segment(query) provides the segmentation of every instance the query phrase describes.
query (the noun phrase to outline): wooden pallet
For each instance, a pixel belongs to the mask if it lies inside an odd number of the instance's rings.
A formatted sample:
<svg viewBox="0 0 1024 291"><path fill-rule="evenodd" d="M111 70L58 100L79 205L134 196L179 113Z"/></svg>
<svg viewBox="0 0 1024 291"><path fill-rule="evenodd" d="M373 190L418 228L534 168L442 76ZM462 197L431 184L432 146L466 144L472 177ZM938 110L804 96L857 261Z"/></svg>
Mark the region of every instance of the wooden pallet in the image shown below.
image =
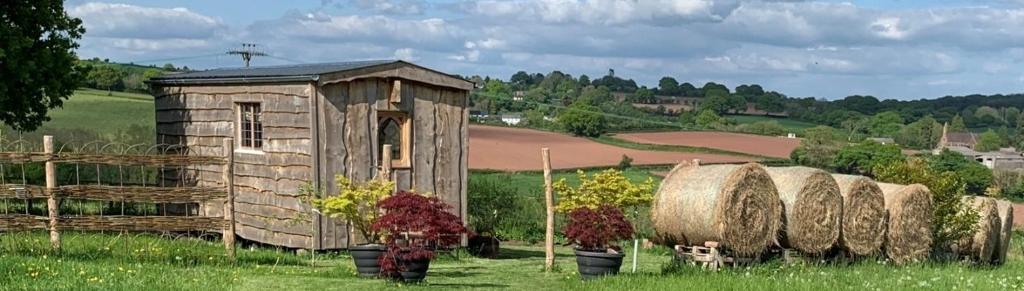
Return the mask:
<svg viewBox="0 0 1024 291"><path fill-rule="evenodd" d="M702 246L695 246L675 245L676 259L680 262L686 262L694 265L698 265L705 269L716 271L723 267L729 266L733 267L747 265L756 262L758 258L748 257L740 257L732 255L722 251L717 242L707 242Z"/></svg>

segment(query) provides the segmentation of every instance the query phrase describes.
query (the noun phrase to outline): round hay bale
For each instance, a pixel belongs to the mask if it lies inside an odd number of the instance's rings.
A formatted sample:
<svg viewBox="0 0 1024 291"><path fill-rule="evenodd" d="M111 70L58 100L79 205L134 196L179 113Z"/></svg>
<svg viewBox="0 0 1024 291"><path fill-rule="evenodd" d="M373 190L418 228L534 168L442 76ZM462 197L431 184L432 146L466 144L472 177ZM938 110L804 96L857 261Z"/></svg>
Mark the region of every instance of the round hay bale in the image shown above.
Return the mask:
<svg viewBox="0 0 1024 291"><path fill-rule="evenodd" d="M932 243L932 221L933 211L931 197L931 193L928 188L920 184L902 185L879 183L879 187L883 192L886 209L888 213L886 239L883 247L887 256L896 264L925 260L929 256Z"/></svg>
<svg viewBox="0 0 1024 291"><path fill-rule="evenodd" d="M1012 202L1001 200L997 200L997 211L1000 218L1000 224L1001 228L999 236L1000 237L999 244L996 250L996 254L994 256L994 263L999 264L1006 263L1007 252L1008 252L1012 235L1013 223L1014 218L1013 215L1014 211Z"/></svg>
<svg viewBox="0 0 1024 291"><path fill-rule="evenodd" d="M843 200L843 211L840 235L838 245L854 255L866 256L872 255L880 251L885 238L885 222L886 214L884 197L882 191L874 181L864 176L833 174L833 177L839 186L841 196Z"/></svg>
<svg viewBox="0 0 1024 291"><path fill-rule="evenodd" d="M820 254L831 249L838 239L840 231L840 219L842 215L842 200L839 187L830 174L821 170L807 167L779 167L766 169L777 188L779 197L783 203L783 212L780 244L784 247L794 248L806 254Z"/></svg>
<svg viewBox="0 0 1024 291"><path fill-rule="evenodd" d="M666 176L658 190L652 205L652 223L659 242L666 245L701 245L709 241L715 241L739 255L755 255L763 252L765 248L776 241L781 213L779 197L775 186L762 165L751 163L743 165L689 165L676 167Z"/></svg>
<svg viewBox="0 0 1024 291"><path fill-rule="evenodd" d="M1000 220L995 200L989 197L971 196L965 196L962 201L978 212L979 217L975 226L975 230L973 234L960 240L957 244L957 249L961 255L974 261L986 263L991 261L1000 241L999 233L1001 229Z"/></svg>

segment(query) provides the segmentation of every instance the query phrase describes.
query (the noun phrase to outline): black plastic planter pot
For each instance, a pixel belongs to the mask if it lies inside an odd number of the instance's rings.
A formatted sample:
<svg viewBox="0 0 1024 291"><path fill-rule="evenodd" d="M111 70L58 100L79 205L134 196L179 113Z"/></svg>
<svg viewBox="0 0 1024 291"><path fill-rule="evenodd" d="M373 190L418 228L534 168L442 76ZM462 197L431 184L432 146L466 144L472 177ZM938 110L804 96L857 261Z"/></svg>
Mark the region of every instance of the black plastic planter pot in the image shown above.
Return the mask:
<svg viewBox="0 0 1024 291"><path fill-rule="evenodd" d="M468 240L468 249L469 253L475 256L486 258L495 258L498 256L500 247L500 241L494 237L488 236L474 236Z"/></svg>
<svg viewBox="0 0 1024 291"><path fill-rule="evenodd" d="M615 254L604 252L594 252L579 250L575 250L579 273L583 280L586 280L608 276L619 274L618 273L623 261L624 254Z"/></svg>
<svg viewBox="0 0 1024 291"><path fill-rule="evenodd" d="M353 258L359 277L377 277L381 274L379 259L384 253L386 249L381 245L372 244L370 245L362 245L351 247L349 251Z"/></svg>
<svg viewBox="0 0 1024 291"><path fill-rule="evenodd" d="M412 260L400 260L399 263L402 271L399 272L402 280L405 282L414 283L423 281L427 274L431 260L427 258L422 259Z"/></svg>

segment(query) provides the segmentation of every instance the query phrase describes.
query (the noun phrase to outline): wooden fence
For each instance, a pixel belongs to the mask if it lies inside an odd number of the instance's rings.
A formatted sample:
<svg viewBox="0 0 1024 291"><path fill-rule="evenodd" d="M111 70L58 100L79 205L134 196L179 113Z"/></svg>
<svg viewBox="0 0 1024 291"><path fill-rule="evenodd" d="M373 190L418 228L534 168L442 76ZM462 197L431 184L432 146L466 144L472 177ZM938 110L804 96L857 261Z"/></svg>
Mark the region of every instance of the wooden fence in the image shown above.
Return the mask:
<svg viewBox="0 0 1024 291"><path fill-rule="evenodd" d="M223 144L223 152L221 156L159 153L111 154L55 151L52 136L44 136L42 152L20 151L0 151L0 197L4 202L3 213L0 213L0 232L36 230L48 230L52 247L56 252L61 249L60 233L64 230L95 231L185 232L189 231L222 232L224 245L229 258L235 258L235 244L233 170L233 140L227 137ZM178 168L202 166L223 166L222 184L214 187L183 184L170 187L163 186L158 183L147 185L145 177L141 185L126 185L123 179L111 186L100 183L100 165L117 167L119 174L123 177L123 167L141 167L143 173L156 172L162 173L168 168ZM80 201L103 201L111 204L121 202L121 215L104 215L101 208L99 215L61 215L60 206L65 199L74 199ZM80 164L96 165L96 184L57 185L57 164L74 164L76 171L74 179L79 180L77 170ZM222 216L216 217L196 215L190 217L187 205L214 202L224 200L224 210ZM145 203L164 205L165 209L160 215L126 215L124 209L126 203ZM45 185L27 185L25 175L25 164L44 163ZM21 184L10 183L3 168L4 164L21 165ZM45 216L30 213L33 199L47 199ZM9 213L6 203L11 199L25 201L25 213ZM186 205L185 215L170 215L166 209L167 204Z"/></svg>

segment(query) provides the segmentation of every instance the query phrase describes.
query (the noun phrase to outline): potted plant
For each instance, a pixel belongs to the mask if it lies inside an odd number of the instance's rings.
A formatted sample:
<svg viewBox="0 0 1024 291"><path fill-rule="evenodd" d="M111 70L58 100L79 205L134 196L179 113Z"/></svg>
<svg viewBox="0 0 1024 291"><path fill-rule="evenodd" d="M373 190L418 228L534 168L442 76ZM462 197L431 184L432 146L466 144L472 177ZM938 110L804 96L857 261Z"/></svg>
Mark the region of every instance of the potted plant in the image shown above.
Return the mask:
<svg viewBox="0 0 1024 291"><path fill-rule="evenodd" d="M621 248L613 243L617 241L631 238L633 234L633 227L619 208L607 204L596 209L581 207L570 212L564 231L565 237L573 243L576 247L575 251L579 272L583 279L591 279L603 276L618 274L624 255Z"/></svg>
<svg viewBox="0 0 1024 291"><path fill-rule="evenodd" d="M377 203L378 207L384 214L373 225L373 229L383 234L386 249L380 260L382 276L408 282L420 282L426 277L430 262L434 257L436 248L457 245L466 231L459 217L449 212L449 206L436 197L428 197L405 191L401 191Z"/></svg>
<svg viewBox="0 0 1024 291"><path fill-rule="evenodd" d="M649 204L653 197L653 180L649 179L642 183L632 183L620 170L608 169L589 177L581 171L578 172L580 183L577 187L571 187L563 178L552 185L560 198L556 209L568 215L568 221L563 231L566 238L576 246L576 256L580 274L583 279L591 279L597 277L617 274L624 256L621 250L614 242L626 239L634 238L634 229L623 213L623 208L631 208L634 215L638 214L637 207ZM634 248L634 259L636 254Z"/></svg>
<svg viewBox="0 0 1024 291"><path fill-rule="evenodd" d="M354 183L346 177L338 175L336 181L339 191L338 195L322 199L313 200L313 204L325 216L344 219L365 239L365 243L350 247L349 250L359 275L363 277L378 277L381 272L379 261L386 250L385 245L381 244L381 235L373 226L381 214L378 207L379 202L393 193L395 184L390 181L376 179L360 184Z"/></svg>

